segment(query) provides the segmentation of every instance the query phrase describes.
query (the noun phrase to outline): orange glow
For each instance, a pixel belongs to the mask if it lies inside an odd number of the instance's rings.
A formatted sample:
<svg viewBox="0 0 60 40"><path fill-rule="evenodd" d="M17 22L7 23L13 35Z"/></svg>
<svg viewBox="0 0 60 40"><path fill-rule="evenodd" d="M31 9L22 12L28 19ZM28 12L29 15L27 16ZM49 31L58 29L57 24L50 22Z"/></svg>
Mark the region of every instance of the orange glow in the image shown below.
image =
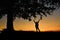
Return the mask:
<svg viewBox="0 0 60 40"><path fill-rule="evenodd" d="M60 11L57 12L59 13L55 12L56 13L52 15L47 17L43 17L43 20L40 21L39 26L40 30L43 31L60 31L60 12L59 14ZM22 30L26 31L24 30L29 31L35 31L35 27L33 21L31 21L29 22L28 20L20 19L17 18L13 23L14 23L14 29L17 30ZM6 19L8 18L4 17L0 20L0 30L4 30L2 29L6 28L6 22L7 20Z"/></svg>
<svg viewBox="0 0 60 40"><path fill-rule="evenodd" d="M56 20L53 19L53 17L52 18L51 17L49 18L48 16L47 18L44 17L43 20L40 21L40 23L39 23L39 27L41 31L60 31L60 22ZM22 19L17 19L17 21L15 20L14 25L15 25L14 28L15 30L27 30L28 31L28 30L32 30L35 31L35 27L33 21L30 22ZM60 19L59 19L60 20ZM20 21L19 21L20 20ZM18 21L18 22L17 22Z"/></svg>

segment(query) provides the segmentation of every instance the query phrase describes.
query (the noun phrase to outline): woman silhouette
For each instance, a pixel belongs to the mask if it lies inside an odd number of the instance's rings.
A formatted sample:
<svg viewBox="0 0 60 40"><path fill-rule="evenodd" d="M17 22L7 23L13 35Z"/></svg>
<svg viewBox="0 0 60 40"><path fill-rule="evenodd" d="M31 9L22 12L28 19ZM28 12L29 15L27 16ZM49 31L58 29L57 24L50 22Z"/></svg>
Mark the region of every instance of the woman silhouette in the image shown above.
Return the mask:
<svg viewBox="0 0 60 40"><path fill-rule="evenodd" d="M36 32L40 32L39 28L39 24L38 24L40 20L40 19L37 21L33 20L35 24Z"/></svg>
<svg viewBox="0 0 60 40"><path fill-rule="evenodd" d="M42 15L40 16L38 21L35 21L35 19L33 20L35 24L36 32L40 32L39 25L39 21L42 20Z"/></svg>

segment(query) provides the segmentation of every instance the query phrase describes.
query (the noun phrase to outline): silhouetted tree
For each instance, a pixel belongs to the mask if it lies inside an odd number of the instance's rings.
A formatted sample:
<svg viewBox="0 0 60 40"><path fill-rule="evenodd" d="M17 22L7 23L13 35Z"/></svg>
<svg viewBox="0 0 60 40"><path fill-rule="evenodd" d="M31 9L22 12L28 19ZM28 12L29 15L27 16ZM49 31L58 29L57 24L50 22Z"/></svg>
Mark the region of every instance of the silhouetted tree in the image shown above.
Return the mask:
<svg viewBox="0 0 60 40"><path fill-rule="evenodd" d="M18 18L22 17L24 19L29 19L30 22L31 20L32 15L35 19L36 17L36 15L40 15L40 16L42 20L43 15L47 16L47 14L52 15L50 13L58 7L60 6L60 0L3 0L1 1L0 2L0 17L1 19L3 15L7 14L7 29L11 31L12 29L13 31L13 21L16 17L20 17Z"/></svg>
<svg viewBox="0 0 60 40"><path fill-rule="evenodd" d="M13 21L15 14L15 10L17 13L16 9L17 11L16 5L18 4L14 4L18 2L17 0L1 0L0 3L0 18L4 17L2 16L6 14L7 14L7 30L10 31L8 30L13 31Z"/></svg>

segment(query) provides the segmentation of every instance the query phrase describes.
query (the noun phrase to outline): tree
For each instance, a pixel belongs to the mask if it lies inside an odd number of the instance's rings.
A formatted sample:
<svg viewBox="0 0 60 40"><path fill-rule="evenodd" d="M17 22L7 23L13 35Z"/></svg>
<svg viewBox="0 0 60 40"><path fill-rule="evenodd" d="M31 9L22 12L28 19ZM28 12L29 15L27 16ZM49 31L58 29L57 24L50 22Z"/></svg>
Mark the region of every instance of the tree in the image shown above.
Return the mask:
<svg viewBox="0 0 60 40"><path fill-rule="evenodd" d="M12 31L13 29L13 19L15 18L12 18L16 15L15 14L14 12L18 9L15 7L15 1L17 3L19 1L15 0L4 0L0 1L0 10L1 8L0 13L0 18L4 17L2 16L6 14L7 14L7 29L8 31ZM17 5L17 4L16 3L16 5Z"/></svg>
<svg viewBox="0 0 60 40"><path fill-rule="evenodd" d="M28 19L29 21L33 20L30 18L33 16L35 19L37 14L38 15L41 17L41 20L44 14L46 17L48 13L50 16L51 14L50 13L58 7L60 6L59 3L60 5L60 1L54 0L3 0L1 1L0 2L0 6L1 4L0 9L0 18L4 17L2 16L6 14L7 14L7 30L8 30L12 31L13 29L13 21L16 17L20 17L18 18L22 17L24 19ZM43 14L43 15L42 15L42 14Z"/></svg>

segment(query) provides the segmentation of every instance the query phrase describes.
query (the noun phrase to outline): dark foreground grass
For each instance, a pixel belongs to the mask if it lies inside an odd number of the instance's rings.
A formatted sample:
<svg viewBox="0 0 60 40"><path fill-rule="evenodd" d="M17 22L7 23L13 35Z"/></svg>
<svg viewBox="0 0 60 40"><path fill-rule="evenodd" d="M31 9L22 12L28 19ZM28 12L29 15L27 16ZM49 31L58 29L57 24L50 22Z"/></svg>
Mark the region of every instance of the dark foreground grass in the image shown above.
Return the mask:
<svg viewBox="0 0 60 40"><path fill-rule="evenodd" d="M54 33L53 31L46 31L46 32L35 32L35 31L3 31L0 33L0 40L21 40L21 39L24 40L24 39L27 39L27 36L29 39L31 39L31 36L33 38L33 37L41 37L42 36L45 37L47 35L50 36L51 34L55 35L55 33L59 33L60 34L60 31L55 31ZM43 35L44 35L44 36ZM25 38L26 37L26 38Z"/></svg>

